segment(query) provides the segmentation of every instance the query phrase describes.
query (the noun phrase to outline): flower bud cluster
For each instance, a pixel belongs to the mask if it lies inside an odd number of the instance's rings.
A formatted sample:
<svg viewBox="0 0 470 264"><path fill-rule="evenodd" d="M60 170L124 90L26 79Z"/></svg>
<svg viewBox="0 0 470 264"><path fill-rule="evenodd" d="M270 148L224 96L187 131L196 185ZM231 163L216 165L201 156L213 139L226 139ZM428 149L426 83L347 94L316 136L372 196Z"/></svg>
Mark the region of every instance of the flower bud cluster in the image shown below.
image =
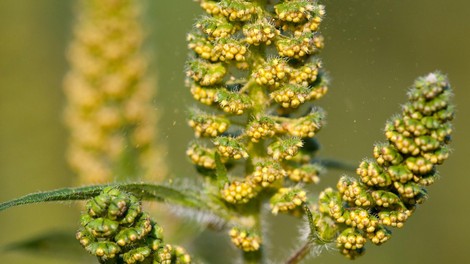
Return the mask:
<svg viewBox="0 0 470 264"><path fill-rule="evenodd" d="M155 142L155 130L157 118L152 103L154 95L154 84L146 77L147 62L141 51L143 32L138 22L139 7L135 1L121 0L83 0L78 7L78 17L73 40L69 48L68 57L71 67L64 80L64 90L68 101L65 111L65 120L70 131L70 142L68 152L68 161L78 175L80 184L91 184L111 182L117 178L131 175L154 182L165 175L165 166ZM132 155L132 159L126 158L127 167L119 165L123 159Z"/></svg>
<svg viewBox="0 0 470 264"><path fill-rule="evenodd" d="M314 106L314 101L326 94L328 81L320 60L316 55L323 46L323 39L318 31L324 12L323 7L316 0L264 1L228 0L197 0L206 13L195 24L195 28L188 36L188 47L192 51L187 64L187 84L196 100L214 108L215 114L190 115L188 119L200 140L209 141L213 147L202 148L200 143L192 143L187 152L192 162L200 169L216 171L215 152L222 158L222 162L231 164L230 169L244 166L244 169L233 169L238 173L242 170L244 175L231 175L232 171L228 171L226 184L218 182L220 199L229 205L230 209L243 211L244 206L235 206L259 202L258 197L271 197L272 211L275 215L279 212L296 214L302 211L301 206L306 200L306 193L298 183L318 183L322 167L313 163L314 153L303 142L312 139L324 124L325 113L319 108ZM257 251L262 240L257 239L255 245L248 233L239 230L230 232L236 246L246 251Z"/></svg>
<svg viewBox="0 0 470 264"><path fill-rule="evenodd" d="M107 187L97 196L89 200L86 204L86 211L81 218L81 227L75 236L80 243L89 253L98 257L101 262L113 260L117 263L136 263L140 262L165 263L170 264L175 263L191 263L191 258L182 247L175 247L164 243L163 236L163 230L158 224L151 220L149 215L142 211L140 201L135 197L112 187Z"/></svg>
<svg viewBox="0 0 470 264"><path fill-rule="evenodd" d="M427 196L425 187L433 183L437 177L436 165L442 164L449 154L448 144L452 128L450 122L453 117L453 107L450 101L452 92L445 76L436 72L416 80L408 94L409 102L404 105L402 114L394 117L386 124L385 132L388 142L377 144L374 148L373 153L375 160L364 160L357 169L360 180L346 177L342 177L337 184L337 191L330 188L321 193L319 201L319 211L324 214L325 219L329 218L335 221L338 226L342 231L336 239L337 245L342 253L350 259L363 254L365 242L369 239L372 243L379 245L385 242L392 236L388 227L402 227L415 210L417 204L424 202Z"/></svg>
<svg viewBox="0 0 470 264"><path fill-rule="evenodd" d="M249 230L245 230L241 228L232 228L229 232L232 242L235 246L246 252L255 251L259 250L259 249L261 245L261 238L256 232Z"/></svg>
<svg viewBox="0 0 470 264"><path fill-rule="evenodd" d="M292 211L295 209L301 209L300 206L307 200L306 193L302 188L296 187L291 187L287 188L280 188L276 194L272 196L270 200L270 204L272 213L276 214L279 212L285 212Z"/></svg>

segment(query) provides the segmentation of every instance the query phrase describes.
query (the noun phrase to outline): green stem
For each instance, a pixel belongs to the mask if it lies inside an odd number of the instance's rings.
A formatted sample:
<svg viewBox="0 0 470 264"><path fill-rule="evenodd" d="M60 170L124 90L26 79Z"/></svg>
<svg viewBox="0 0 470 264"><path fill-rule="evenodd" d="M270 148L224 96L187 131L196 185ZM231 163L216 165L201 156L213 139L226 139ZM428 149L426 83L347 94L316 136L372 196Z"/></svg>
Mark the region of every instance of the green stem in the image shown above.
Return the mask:
<svg viewBox="0 0 470 264"><path fill-rule="evenodd" d="M297 252L286 261L286 264L293 264L300 263L308 254L312 246L312 243L309 241L307 241Z"/></svg>
<svg viewBox="0 0 470 264"><path fill-rule="evenodd" d="M308 238L308 239L303 246L292 255L286 262L286 264L293 264L300 263L309 253L309 252L315 243L315 236L316 230L313 219L313 216L308 204L309 203L304 203L303 206L309 225L310 232Z"/></svg>

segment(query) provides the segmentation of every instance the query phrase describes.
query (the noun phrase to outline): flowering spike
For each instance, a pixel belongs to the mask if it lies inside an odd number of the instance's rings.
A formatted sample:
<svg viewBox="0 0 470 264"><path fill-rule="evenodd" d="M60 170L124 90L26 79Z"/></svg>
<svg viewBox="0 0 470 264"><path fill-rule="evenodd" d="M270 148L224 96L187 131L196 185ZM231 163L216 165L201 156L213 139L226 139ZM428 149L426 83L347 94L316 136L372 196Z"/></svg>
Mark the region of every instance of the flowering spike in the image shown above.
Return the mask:
<svg viewBox="0 0 470 264"><path fill-rule="evenodd" d="M342 254L349 258L355 258L363 253L365 243L367 239L378 245L390 240L391 233L386 227L402 227L407 219L411 216L417 204L423 203L427 197L427 191L425 187L435 182L437 175L436 165L441 164L449 155L447 144L450 140L451 126L449 122L453 116L453 107L450 101L452 91L444 75L437 72L417 79L408 94L409 102L404 105L402 114L395 116L386 123L385 135L389 142L375 145L373 152L376 161L364 160L358 167L356 172L360 177L360 181L346 177L341 178L337 185L337 192L330 188L321 193L319 201L319 210L325 219L333 219L338 225L338 229L347 226L337 238L337 244Z"/></svg>

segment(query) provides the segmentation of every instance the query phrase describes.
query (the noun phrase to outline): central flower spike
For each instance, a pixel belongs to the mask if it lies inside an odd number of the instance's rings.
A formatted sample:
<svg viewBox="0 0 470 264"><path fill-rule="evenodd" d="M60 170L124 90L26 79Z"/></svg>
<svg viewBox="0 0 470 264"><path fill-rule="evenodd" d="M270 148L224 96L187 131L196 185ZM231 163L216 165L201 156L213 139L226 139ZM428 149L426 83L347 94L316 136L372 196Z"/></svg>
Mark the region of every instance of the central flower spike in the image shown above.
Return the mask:
<svg viewBox="0 0 470 264"><path fill-rule="evenodd" d="M219 186L206 188L238 215L246 214L248 208L259 207L261 199L271 200L272 212L298 214L301 204L306 201L306 193L299 184L317 183L323 168L318 164L313 163L312 139L323 126L325 115L322 109L314 106L314 101L326 94L328 82L320 60L316 55L323 46L323 38L318 31L325 9L314 0L263 1L224 0L218 1L198 0L205 13L195 24L195 28L188 36L188 47L193 51L187 62L187 84L194 98L204 105L204 110L191 110L187 121L194 130L197 141L191 143L187 155L212 186ZM259 224L238 225L229 233L235 245L245 251L257 251L261 246ZM221 183L215 178L218 156L228 171L227 181ZM209 114L207 106L213 107L213 111ZM247 234L239 230L251 230ZM255 240L250 234L256 234Z"/></svg>

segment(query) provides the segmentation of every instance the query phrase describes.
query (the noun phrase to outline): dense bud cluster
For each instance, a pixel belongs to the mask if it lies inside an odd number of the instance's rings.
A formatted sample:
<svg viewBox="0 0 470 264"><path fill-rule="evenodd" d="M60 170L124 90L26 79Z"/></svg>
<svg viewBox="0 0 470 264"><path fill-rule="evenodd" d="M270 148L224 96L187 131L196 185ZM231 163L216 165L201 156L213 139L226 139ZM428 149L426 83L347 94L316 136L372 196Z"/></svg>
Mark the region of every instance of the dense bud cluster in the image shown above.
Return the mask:
<svg viewBox="0 0 470 264"><path fill-rule="evenodd" d="M74 32L74 37L68 52L68 57L71 67L64 80L65 94L68 100L65 112L65 119L70 131L70 146L68 150L68 160L72 168L79 175L79 184L92 184L109 182L130 176L151 181L156 181L165 175L165 166L155 142L156 113L152 103L154 95L154 86L146 76L147 62L141 51L143 34L139 20L139 7L137 1L121 0L80 0L78 7L79 14ZM122 166L124 158L126 165Z"/></svg>
<svg viewBox="0 0 470 264"><path fill-rule="evenodd" d="M226 183L224 187L221 191L221 195L224 200L229 203L236 204L243 204L248 202L256 195L258 191L255 185L248 179L244 181L238 181L236 180L230 183Z"/></svg>
<svg viewBox="0 0 470 264"><path fill-rule="evenodd" d="M196 136L213 144L213 148L204 148L198 143L192 143L187 152L191 160L199 168L216 171L215 153L219 154L223 163L232 165L228 169L244 166L243 175L228 175L228 181L219 185L219 197L228 204L255 204L260 202L261 192L271 198L272 213L287 212L296 214L301 212L301 204L306 201L306 193L297 183L318 183L322 167L313 163L314 153L305 142L315 136L324 124L324 112L312 103L326 94L328 82L320 60L316 55L323 46L323 39L318 31L325 9L315 0L274 1L216 0L197 0L206 13L195 24L195 28L188 36L188 47L194 52L189 57L187 65L187 84L196 100L213 108L218 113L195 116L192 111L188 119L190 126L195 129ZM247 233L231 230L232 241L240 248L246 251L259 250L261 240L256 240L255 246ZM244 210L242 206L230 206L235 210Z"/></svg>
<svg viewBox="0 0 470 264"><path fill-rule="evenodd" d="M304 190L298 187L292 187L290 188L280 188L276 194L272 196L270 200L270 204L271 208L273 214L277 214L279 212L287 212L292 211L295 209L300 209L300 206L307 200L306 193Z"/></svg>
<svg viewBox="0 0 470 264"><path fill-rule="evenodd" d="M323 215L324 219L333 219L342 231L336 240L341 253L350 258L355 258L363 253L366 240L378 245L386 242L391 236L391 232L386 227L401 227L414 211L417 204L424 202L427 196L425 187L433 183L437 177L436 165L441 164L448 157L449 151L447 144L450 140L450 135L452 128L450 122L453 117L453 107L450 103L452 92L445 76L437 72L417 79L408 94L409 102L403 106L403 113L394 117L386 124L385 132L388 142L377 144L374 148L373 153L375 160L364 160L357 169L360 180L346 177L342 177L337 185L337 191L330 188L321 193L319 201L319 210ZM318 221L318 225L322 226L322 221ZM325 221L324 225L332 225Z"/></svg>
<svg viewBox="0 0 470 264"><path fill-rule="evenodd" d="M235 246L241 249L246 252L255 251L259 250L259 249L261 245L261 239L259 235L252 231L239 228L232 228L229 232L232 242Z"/></svg>
<svg viewBox="0 0 470 264"><path fill-rule="evenodd" d="M115 188L107 187L97 196L89 200L86 204L86 211L81 218L81 227L76 234L76 238L85 249L91 254L97 256L101 263L112 263L135 263L141 262L159 264L176 264L191 263L191 258L182 247L175 247L164 243L163 238L163 230L158 224L151 220L149 215L142 211L140 201L134 196L130 195Z"/></svg>

